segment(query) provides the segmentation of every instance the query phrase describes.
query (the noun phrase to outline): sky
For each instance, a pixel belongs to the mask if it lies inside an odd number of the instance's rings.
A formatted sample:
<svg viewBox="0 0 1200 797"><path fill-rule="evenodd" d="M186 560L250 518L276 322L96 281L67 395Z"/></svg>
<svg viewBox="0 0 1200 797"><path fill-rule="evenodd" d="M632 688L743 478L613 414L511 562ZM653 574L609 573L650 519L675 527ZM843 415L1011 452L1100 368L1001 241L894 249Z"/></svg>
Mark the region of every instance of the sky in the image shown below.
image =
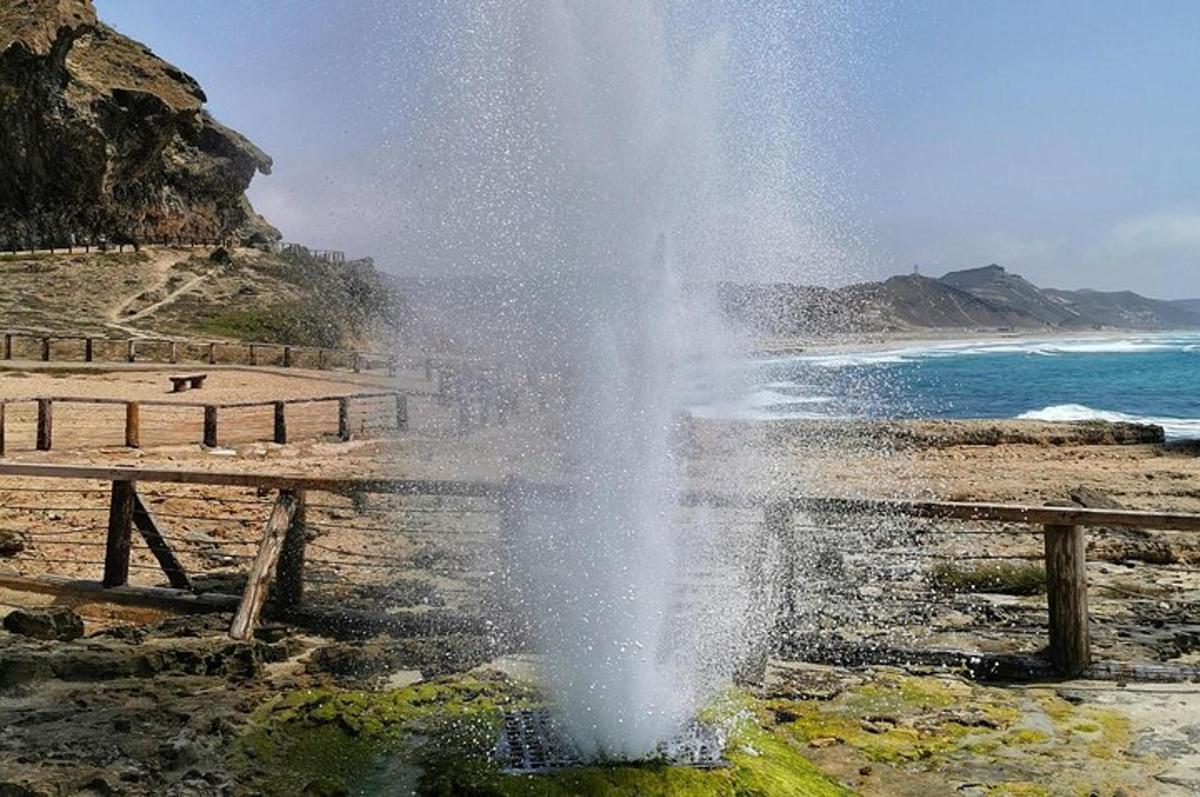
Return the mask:
<svg viewBox="0 0 1200 797"><path fill-rule="evenodd" d="M1128 289L1164 299L1200 296L1200 3L996 0L843 2L854 31L829 71L791 76L795 83L835 82L837 131L815 159L849 255L840 281L880 277L918 267L924 275L996 262L1046 287ZM273 175L256 177L249 194L256 207L291 240L373 257L384 267L399 272L422 269L405 250L407 224L421 212L422 195L410 180L417 118L440 92L428 66L437 56L439 3L395 3L379 0L96 0L100 18L195 76L206 90L213 115L253 139L276 160ZM806 120L790 119L800 137Z"/></svg>

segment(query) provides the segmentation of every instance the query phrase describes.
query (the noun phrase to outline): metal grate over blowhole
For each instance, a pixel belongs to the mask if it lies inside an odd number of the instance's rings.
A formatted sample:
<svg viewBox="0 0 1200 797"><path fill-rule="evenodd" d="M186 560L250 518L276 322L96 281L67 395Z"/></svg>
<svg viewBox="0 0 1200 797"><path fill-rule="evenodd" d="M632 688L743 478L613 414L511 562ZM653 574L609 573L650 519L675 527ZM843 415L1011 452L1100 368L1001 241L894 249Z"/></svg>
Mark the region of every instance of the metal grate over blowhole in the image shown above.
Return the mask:
<svg viewBox="0 0 1200 797"><path fill-rule="evenodd" d="M494 754L508 774L544 774L585 765L575 745L559 728L549 709L520 709L505 714L503 728ZM642 761L618 762L609 760L601 763L645 763L649 761L661 761L670 765L706 769L724 767L730 765L722 757L725 741L724 734L716 728L693 719L670 739L659 743L655 754Z"/></svg>

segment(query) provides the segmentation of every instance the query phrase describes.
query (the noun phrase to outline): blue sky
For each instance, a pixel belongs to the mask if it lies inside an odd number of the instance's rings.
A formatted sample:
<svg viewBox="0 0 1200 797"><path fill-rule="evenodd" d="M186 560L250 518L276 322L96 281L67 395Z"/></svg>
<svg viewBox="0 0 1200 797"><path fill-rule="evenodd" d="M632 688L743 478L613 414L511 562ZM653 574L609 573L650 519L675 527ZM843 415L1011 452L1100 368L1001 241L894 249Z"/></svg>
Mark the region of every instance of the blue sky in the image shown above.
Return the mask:
<svg viewBox="0 0 1200 797"><path fill-rule="evenodd" d="M839 216L856 248L847 278L878 277L920 265L924 274L997 262L1046 286L1136 290L1168 299L1200 295L1200 2L918 2L894 0L885 4L847 3L857 38L839 57L842 82L837 139L821 167L842 200ZM255 180L250 198L289 238L375 256L386 267L403 270L405 220L421 200L409 192L397 163L411 154L412 112L437 91L424 67L437 52L437 8L374 0L96 0L101 18L198 78L217 117L248 135L276 159L275 173Z"/></svg>

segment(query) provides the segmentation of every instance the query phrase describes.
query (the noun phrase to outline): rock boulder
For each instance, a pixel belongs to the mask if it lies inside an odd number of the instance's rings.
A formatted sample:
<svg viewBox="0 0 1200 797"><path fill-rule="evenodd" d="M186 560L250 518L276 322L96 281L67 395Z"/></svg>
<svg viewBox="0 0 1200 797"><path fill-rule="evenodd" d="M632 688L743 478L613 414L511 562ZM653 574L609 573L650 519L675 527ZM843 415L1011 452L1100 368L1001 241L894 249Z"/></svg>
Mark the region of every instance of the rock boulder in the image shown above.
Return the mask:
<svg viewBox="0 0 1200 797"><path fill-rule="evenodd" d="M44 246L103 237L112 242L192 240L205 243L226 238L254 244L278 239L279 234L252 210L243 193L256 172L270 173L271 159L246 138L216 121L203 107L207 98L194 78L156 56L150 49L99 22L90 0L17 0L0 5L0 158L0 245Z"/></svg>
<svg viewBox="0 0 1200 797"><path fill-rule="evenodd" d="M3 628L11 633L42 640L70 641L82 637L84 628L82 618L66 607L52 607L44 609L16 610L8 614L3 621Z"/></svg>

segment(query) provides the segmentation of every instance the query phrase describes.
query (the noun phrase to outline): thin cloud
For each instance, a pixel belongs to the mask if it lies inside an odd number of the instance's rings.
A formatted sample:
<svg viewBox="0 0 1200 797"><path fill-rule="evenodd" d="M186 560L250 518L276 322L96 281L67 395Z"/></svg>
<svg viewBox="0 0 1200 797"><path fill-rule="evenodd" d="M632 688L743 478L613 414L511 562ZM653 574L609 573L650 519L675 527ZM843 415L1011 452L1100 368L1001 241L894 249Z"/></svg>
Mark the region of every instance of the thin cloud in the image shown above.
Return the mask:
<svg viewBox="0 0 1200 797"><path fill-rule="evenodd" d="M1200 212L1161 212L1126 219L1114 225L1097 247L1096 255L1100 257L1123 257L1130 258L1167 257L1193 261L1200 260Z"/></svg>

